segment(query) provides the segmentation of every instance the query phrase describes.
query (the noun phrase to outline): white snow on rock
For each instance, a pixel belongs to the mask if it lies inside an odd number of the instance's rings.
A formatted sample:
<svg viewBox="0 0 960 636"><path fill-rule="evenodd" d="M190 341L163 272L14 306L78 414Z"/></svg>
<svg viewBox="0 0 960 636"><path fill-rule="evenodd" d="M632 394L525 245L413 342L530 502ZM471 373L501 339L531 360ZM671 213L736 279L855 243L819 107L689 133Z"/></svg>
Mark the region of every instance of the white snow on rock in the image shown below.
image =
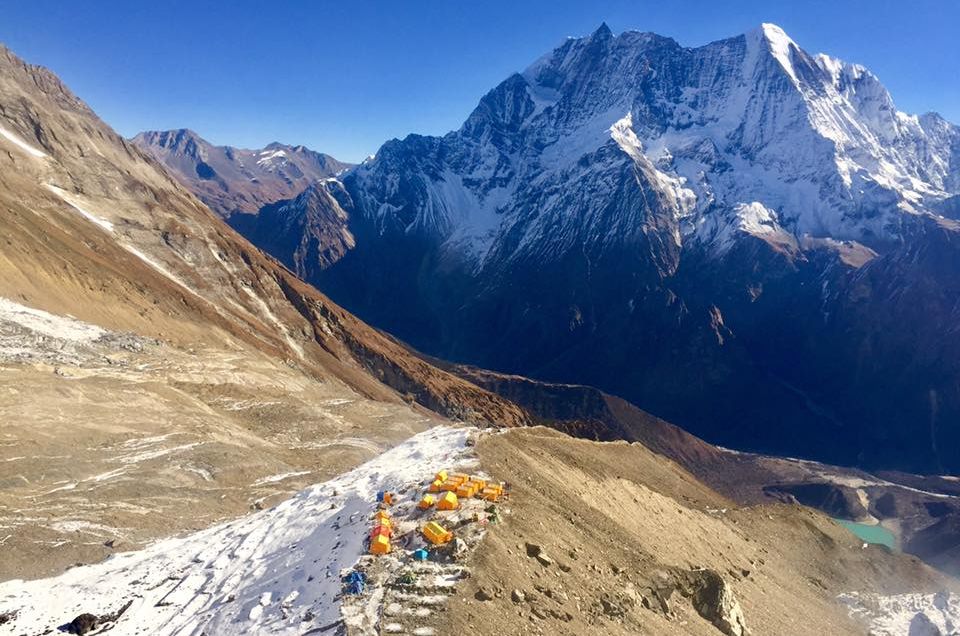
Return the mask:
<svg viewBox="0 0 960 636"><path fill-rule="evenodd" d="M6 298L0 297L0 323L13 323L32 332L48 337L80 343L90 343L101 337L107 332L98 326L69 317L60 316L22 305Z"/></svg>
<svg viewBox="0 0 960 636"><path fill-rule="evenodd" d="M791 54L790 50L791 46L797 48L795 42L777 25L769 23L763 23L759 29L753 32L754 37L758 37L764 42L771 52L774 57L787 73L795 82L799 81L791 59Z"/></svg>
<svg viewBox="0 0 960 636"><path fill-rule="evenodd" d="M82 613L108 614L133 601L110 632L112 636L131 634L297 634L338 623L340 616L341 571L353 566L362 554L378 490L403 490L442 469L468 461L467 428L438 427L425 432L336 479L307 488L277 507L181 538L167 539L140 551L119 554L97 565L76 567L55 578L30 581L13 580L0 584L0 613L16 610L16 617L2 628L10 633L39 633L63 625Z"/></svg>
<svg viewBox="0 0 960 636"><path fill-rule="evenodd" d="M262 167L272 165L276 160L285 161L286 159L286 152L283 150L279 150L275 151L264 151L260 153L260 157L256 163Z"/></svg>
<svg viewBox="0 0 960 636"><path fill-rule="evenodd" d="M48 156L43 152L27 143L17 135L3 127L0 127L0 135L30 155L37 158L44 158Z"/></svg>
<svg viewBox="0 0 960 636"><path fill-rule="evenodd" d="M861 620L869 626L871 636L936 636L956 633L960 628L960 598L945 591L935 594L911 593L887 596L854 593L844 594L839 597L842 602L847 605L852 616Z"/></svg>
<svg viewBox="0 0 960 636"><path fill-rule="evenodd" d="M460 129L441 137L416 137L392 142L352 171L347 185L358 212L380 231L421 236L432 242L444 263L459 264L471 275L502 271L506 260L543 260L575 251L630 246L647 218L641 211L648 205L664 225L662 240L672 238L680 246L707 246L719 257L740 241L757 237L783 245L809 237L866 243L900 240L904 215L931 214L960 188L956 150L960 129L936 115L915 116L900 112L879 79L862 66L807 53L777 25L764 24L746 34L690 48L654 34L627 31L615 37L606 27L587 37L568 40L489 92ZM622 205L625 195L637 197L638 204Z"/></svg>
<svg viewBox="0 0 960 636"><path fill-rule="evenodd" d="M108 232L114 232L114 227L113 223L85 209L76 198L64 190L56 186L50 184L46 184L47 189L52 192L78 212L84 217Z"/></svg>
<svg viewBox="0 0 960 636"><path fill-rule="evenodd" d="M291 478L308 474L312 471L297 471L295 472L290 472L273 475L261 478L254 482L251 486L255 487L275 483Z"/></svg>

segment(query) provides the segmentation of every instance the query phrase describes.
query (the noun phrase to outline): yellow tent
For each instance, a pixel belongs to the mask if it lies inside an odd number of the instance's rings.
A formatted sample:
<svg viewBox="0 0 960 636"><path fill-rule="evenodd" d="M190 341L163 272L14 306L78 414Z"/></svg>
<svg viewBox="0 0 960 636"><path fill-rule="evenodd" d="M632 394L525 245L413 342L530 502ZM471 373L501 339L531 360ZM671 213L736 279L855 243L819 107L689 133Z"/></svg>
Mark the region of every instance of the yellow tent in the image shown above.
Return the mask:
<svg viewBox="0 0 960 636"><path fill-rule="evenodd" d="M435 474L436 475L434 479L434 480L442 482L446 480L448 477L448 473L446 470L442 470Z"/></svg>
<svg viewBox="0 0 960 636"><path fill-rule="evenodd" d="M442 544L450 541L453 537L453 533L447 530L435 522L430 522L423 528L422 533L427 540L434 544Z"/></svg>
<svg viewBox="0 0 960 636"><path fill-rule="evenodd" d="M442 491L443 481L439 480L434 480L430 485L428 489L429 492L434 493Z"/></svg>
<svg viewBox="0 0 960 636"><path fill-rule="evenodd" d="M421 509L428 509L436 503L436 498L432 495L428 494L423 497L417 506Z"/></svg>
<svg viewBox="0 0 960 636"><path fill-rule="evenodd" d="M439 500L436 507L440 510L455 510L458 506L458 496L452 492L446 492Z"/></svg>
<svg viewBox="0 0 960 636"><path fill-rule="evenodd" d="M370 552L373 554L386 554L390 552L391 546L389 538L381 534L372 538L370 544Z"/></svg>

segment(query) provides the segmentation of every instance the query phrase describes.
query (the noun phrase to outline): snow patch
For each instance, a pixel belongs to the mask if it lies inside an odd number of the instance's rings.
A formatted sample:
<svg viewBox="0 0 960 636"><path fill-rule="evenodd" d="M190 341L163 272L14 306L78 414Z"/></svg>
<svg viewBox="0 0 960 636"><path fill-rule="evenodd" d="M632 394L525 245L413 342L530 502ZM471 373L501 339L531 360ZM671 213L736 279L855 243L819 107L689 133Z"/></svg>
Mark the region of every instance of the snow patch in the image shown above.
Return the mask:
<svg viewBox="0 0 960 636"><path fill-rule="evenodd" d="M290 472L278 474L261 478L254 482L251 486L255 487L278 482L294 477L306 475L311 473L311 471L299 471L295 472Z"/></svg>
<svg viewBox="0 0 960 636"><path fill-rule="evenodd" d="M31 156L38 158L46 158L47 154L30 145L14 133L1 126L0 127L0 135Z"/></svg>
<svg viewBox="0 0 960 636"><path fill-rule="evenodd" d="M468 429L443 426L429 430L334 480L307 488L275 508L181 538L166 539L140 551L116 554L100 564L73 568L55 578L30 581L13 580L0 583L0 612L18 610L8 628L12 633L39 632L62 625L80 613L106 614L134 601L110 632L116 636L144 633L158 634L243 633L301 634L310 629L340 621L341 570L352 567L362 554L377 491L385 490L402 491L442 468L464 465L469 460ZM90 526L69 526L75 530L92 531Z"/></svg>
<svg viewBox="0 0 960 636"><path fill-rule="evenodd" d="M260 153L260 157L256 163L262 167L271 166L276 160L286 161L286 152L283 150L278 150L276 151L264 151Z"/></svg>
<svg viewBox="0 0 960 636"><path fill-rule="evenodd" d="M868 624L872 636L932 636L936 634L954 634L960 626L960 597L944 591L936 594L911 593L887 596L856 593L841 594L839 599L848 606L850 614Z"/></svg>
<svg viewBox="0 0 960 636"><path fill-rule="evenodd" d="M107 220L90 212L82 207L78 199L64 190L56 186L49 184L45 184L46 188L52 192L82 215L84 217L106 231L112 233L114 232L114 224Z"/></svg>
<svg viewBox="0 0 960 636"><path fill-rule="evenodd" d="M95 325L80 321L74 318L55 315L47 312L22 305L6 298L0 297L0 322L14 323L30 331L49 337L79 343L91 343L105 335L107 331Z"/></svg>

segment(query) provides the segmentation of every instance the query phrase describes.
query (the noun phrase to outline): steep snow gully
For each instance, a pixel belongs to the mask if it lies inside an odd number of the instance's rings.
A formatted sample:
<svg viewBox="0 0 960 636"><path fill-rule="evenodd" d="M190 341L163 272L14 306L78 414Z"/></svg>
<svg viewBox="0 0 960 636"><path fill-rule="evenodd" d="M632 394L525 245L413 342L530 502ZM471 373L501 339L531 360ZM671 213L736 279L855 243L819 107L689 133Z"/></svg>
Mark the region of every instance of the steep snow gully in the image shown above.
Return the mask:
<svg viewBox="0 0 960 636"><path fill-rule="evenodd" d="M0 614L14 617L0 628L0 633L51 633L84 612L100 616L116 613L130 603L111 630L111 636L139 634L230 634L251 633L296 634L337 623L340 619L341 571L352 567L364 552L364 543L377 491L398 489L440 469L471 464L466 443L469 429L443 426L423 432L369 462L330 481L307 488L277 507L184 537L161 541L143 550L117 555L97 565L76 567L55 578L25 582L17 579L0 584Z"/></svg>

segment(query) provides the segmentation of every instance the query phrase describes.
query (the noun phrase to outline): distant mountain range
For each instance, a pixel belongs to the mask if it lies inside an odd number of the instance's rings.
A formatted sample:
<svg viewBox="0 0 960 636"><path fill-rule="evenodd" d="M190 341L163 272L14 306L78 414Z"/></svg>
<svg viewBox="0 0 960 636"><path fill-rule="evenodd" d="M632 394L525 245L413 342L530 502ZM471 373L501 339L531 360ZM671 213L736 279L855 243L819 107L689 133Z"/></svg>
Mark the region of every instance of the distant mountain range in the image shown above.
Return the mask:
<svg viewBox="0 0 960 636"><path fill-rule="evenodd" d="M960 129L934 113L916 116L899 112L879 80L864 67L804 51L778 27L766 24L746 34L691 49L653 33L626 32L616 36L604 25L588 37L570 39L488 93L460 129L441 137L412 136L387 142L375 156L334 181L315 181L307 191L270 205L234 226L356 314L435 356L554 381L586 383L611 391L714 442L760 451L813 457L833 462L931 472L960 469L960 228L956 220L960 189Z"/></svg>
<svg viewBox="0 0 960 636"><path fill-rule="evenodd" d="M224 218L237 214L255 213L266 204L298 194L316 180L339 175L351 166L327 155L310 150L302 146L291 146L274 142L262 149L250 150L210 144L191 130L181 129L166 131L147 131L139 134L131 141L160 161L183 183L189 187L203 202Z"/></svg>

